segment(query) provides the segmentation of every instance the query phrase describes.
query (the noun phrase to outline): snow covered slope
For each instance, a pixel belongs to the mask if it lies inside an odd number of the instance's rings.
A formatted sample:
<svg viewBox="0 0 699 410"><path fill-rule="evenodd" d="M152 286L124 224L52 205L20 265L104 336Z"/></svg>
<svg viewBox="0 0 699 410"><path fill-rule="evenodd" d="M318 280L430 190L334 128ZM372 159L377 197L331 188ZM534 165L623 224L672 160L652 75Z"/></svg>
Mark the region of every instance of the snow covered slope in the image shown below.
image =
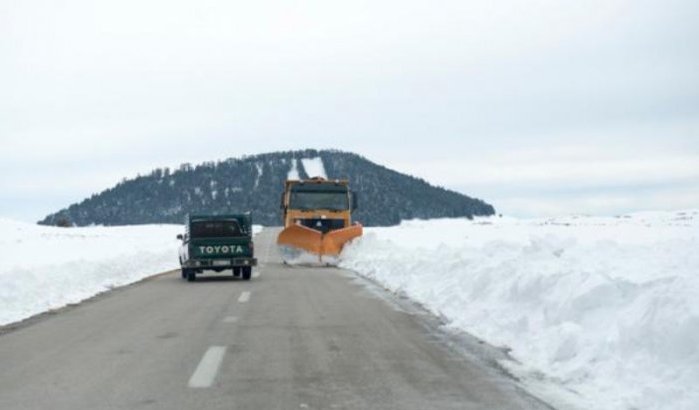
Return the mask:
<svg viewBox="0 0 699 410"><path fill-rule="evenodd" d="M513 358L522 363L509 362L504 365L529 382L530 387L561 407L593 409L699 409L699 237L699 210L681 212L640 213L613 218L581 217L524 220L507 218L453 219L407 222L392 228L372 228L343 252L341 265L376 280L392 291L407 295L448 320L450 326L467 331L494 345L510 347ZM547 383L537 382L541 375L564 389L545 390Z"/></svg>
<svg viewBox="0 0 699 410"><path fill-rule="evenodd" d="M310 178L317 177L327 178L324 166L321 157L316 157L314 158L305 158L301 160L303 167L307 174Z"/></svg>
<svg viewBox="0 0 699 410"><path fill-rule="evenodd" d="M292 165L287 175L287 179L292 180L299 180L300 178L299 172L298 171L296 158L291 160Z"/></svg>

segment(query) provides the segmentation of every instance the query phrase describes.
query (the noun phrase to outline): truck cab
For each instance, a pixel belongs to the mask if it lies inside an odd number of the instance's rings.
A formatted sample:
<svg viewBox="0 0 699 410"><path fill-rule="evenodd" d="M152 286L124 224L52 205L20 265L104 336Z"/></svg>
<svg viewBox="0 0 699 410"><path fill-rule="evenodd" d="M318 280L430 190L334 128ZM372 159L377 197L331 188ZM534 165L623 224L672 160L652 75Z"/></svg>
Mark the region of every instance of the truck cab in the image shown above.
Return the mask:
<svg viewBox="0 0 699 410"><path fill-rule="evenodd" d="M220 272L229 269L233 271L233 275L250 281L253 266L258 263L254 255L254 245L252 237L252 218L250 214L245 214L215 215L188 215L185 219L185 233L177 236L182 242L179 251L179 258L183 278L191 282L196 280L196 275L208 271Z"/></svg>

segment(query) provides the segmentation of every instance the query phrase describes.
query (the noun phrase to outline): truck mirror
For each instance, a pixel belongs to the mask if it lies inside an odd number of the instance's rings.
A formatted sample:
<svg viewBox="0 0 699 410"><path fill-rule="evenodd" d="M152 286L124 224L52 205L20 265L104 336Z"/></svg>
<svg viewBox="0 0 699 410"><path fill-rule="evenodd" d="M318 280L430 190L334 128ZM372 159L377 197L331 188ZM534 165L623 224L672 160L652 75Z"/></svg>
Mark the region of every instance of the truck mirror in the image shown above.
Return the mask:
<svg viewBox="0 0 699 410"><path fill-rule="evenodd" d="M178 240L183 240L183 236L182 234L178 234L177 237Z"/></svg>
<svg viewBox="0 0 699 410"><path fill-rule="evenodd" d="M358 207L358 195L356 192L352 192L351 195L351 205L352 211L356 210Z"/></svg>

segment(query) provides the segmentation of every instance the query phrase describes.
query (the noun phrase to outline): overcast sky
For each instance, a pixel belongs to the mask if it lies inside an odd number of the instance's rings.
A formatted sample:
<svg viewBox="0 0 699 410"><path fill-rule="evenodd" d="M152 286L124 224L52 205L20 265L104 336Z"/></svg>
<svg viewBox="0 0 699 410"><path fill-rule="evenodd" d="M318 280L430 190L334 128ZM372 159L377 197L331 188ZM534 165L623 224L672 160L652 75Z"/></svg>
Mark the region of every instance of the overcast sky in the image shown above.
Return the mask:
<svg viewBox="0 0 699 410"><path fill-rule="evenodd" d="M32 221L111 186L122 179L162 167L286 149L333 148L356 152L384 165L488 201L504 214L530 216L577 213L610 214L637 210L699 208L699 3L695 0L614 0L344 1L198 1L1 0L0 11L0 216Z"/></svg>

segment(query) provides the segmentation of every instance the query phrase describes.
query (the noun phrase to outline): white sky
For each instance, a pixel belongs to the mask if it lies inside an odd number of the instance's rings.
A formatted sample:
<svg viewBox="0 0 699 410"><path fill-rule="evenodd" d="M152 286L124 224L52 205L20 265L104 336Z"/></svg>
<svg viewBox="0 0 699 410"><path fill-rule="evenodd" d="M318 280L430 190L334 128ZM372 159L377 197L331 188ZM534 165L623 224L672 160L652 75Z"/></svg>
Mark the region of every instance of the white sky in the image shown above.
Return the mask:
<svg viewBox="0 0 699 410"><path fill-rule="evenodd" d="M646 0L410 1L189 1L3 0L0 6L0 215L33 221L129 177L161 167L285 149L334 148L357 152L376 162L493 203L499 212L517 215L549 215L575 213L609 214L637 210L699 207L699 2L688 0L650 1Z"/></svg>

